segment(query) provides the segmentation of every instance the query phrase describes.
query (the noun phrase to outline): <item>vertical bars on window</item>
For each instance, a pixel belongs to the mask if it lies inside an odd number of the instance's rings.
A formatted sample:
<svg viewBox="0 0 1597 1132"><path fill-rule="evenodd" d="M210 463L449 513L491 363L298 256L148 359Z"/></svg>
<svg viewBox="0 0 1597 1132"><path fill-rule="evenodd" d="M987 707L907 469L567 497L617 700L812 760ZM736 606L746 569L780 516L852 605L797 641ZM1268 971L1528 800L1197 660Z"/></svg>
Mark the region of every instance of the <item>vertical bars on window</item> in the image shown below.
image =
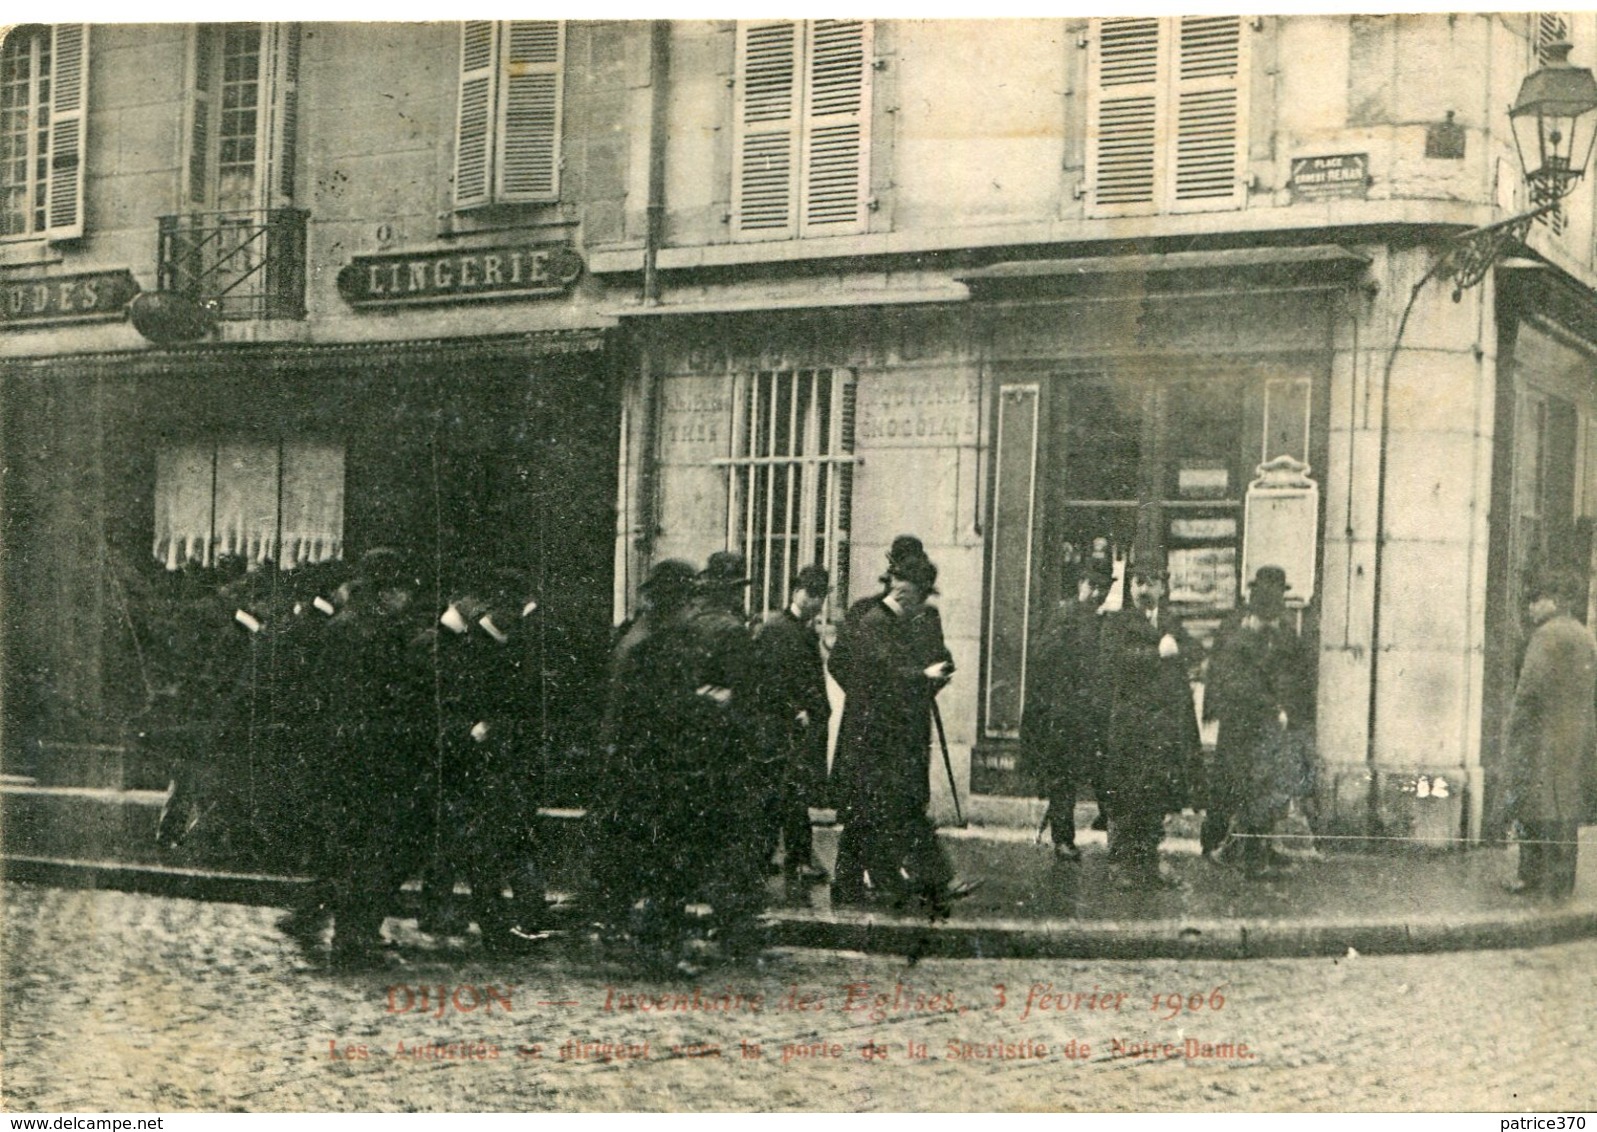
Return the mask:
<svg viewBox="0 0 1597 1132"><path fill-rule="evenodd" d="M834 607L845 599L842 574L846 570L849 473L852 456L852 375L827 369L759 371L737 377L732 393L732 456L715 462L729 466L727 545L742 549L753 582L749 592L749 611L760 616L789 602L791 578L807 564L823 564L833 576Z"/></svg>

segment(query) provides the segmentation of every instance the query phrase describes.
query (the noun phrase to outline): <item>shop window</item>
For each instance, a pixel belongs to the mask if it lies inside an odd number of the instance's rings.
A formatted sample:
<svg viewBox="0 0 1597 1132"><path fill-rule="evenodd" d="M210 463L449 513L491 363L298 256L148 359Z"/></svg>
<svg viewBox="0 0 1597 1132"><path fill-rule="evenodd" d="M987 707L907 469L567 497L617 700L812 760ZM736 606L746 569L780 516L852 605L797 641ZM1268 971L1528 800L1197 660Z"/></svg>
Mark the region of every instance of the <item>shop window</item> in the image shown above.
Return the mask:
<svg viewBox="0 0 1597 1132"><path fill-rule="evenodd" d="M0 238L29 238L66 239L83 235L84 129L86 116L89 36L87 24L65 24L50 26L28 26L0 35L0 214Z"/></svg>
<svg viewBox="0 0 1597 1132"><path fill-rule="evenodd" d="M1250 33L1241 16L1184 16L1156 18L1105 18L1091 20L1089 46L1087 175L1090 214L1100 216L1235 209L1244 206Z"/></svg>
<svg viewBox="0 0 1597 1132"><path fill-rule="evenodd" d="M193 32L187 190L190 208L233 213L291 204L295 194L295 153L297 145L297 90L301 33L297 24L238 23L198 25Z"/></svg>
<svg viewBox="0 0 1597 1132"><path fill-rule="evenodd" d="M565 36L563 21L468 21L462 24L454 190L456 208L463 209L499 203L550 202L559 198Z"/></svg>
<svg viewBox="0 0 1597 1132"><path fill-rule="evenodd" d="M870 103L872 24L862 20L740 21L737 37L734 176L732 211L733 236L744 241L865 232L869 205Z"/></svg>
<svg viewBox="0 0 1597 1132"><path fill-rule="evenodd" d="M191 562L213 565L219 557L236 556L253 563L275 561L284 569L343 556L344 452L342 446L299 441L263 442L229 440L166 446L157 453L153 555L170 570Z"/></svg>
<svg viewBox="0 0 1597 1132"><path fill-rule="evenodd" d="M819 564L827 568L834 582L826 616L840 615L846 607L853 470L855 387L851 371L832 369L761 371L737 376L733 400L733 455L716 463L729 467L727 545L744 553L753 581L749 591L749 612L757 616L788 605L792 577L805 565Z"/></svg>
<svg viewBox="0 0 1597 1132"><path fill-rule="evenodd" d="M1241 574L1248 486L1261 464L1285 455L1306 464L1310 451L1313 381L1302 377L1196 373L1167 378L1129 367L1120 371L1001 382L994 400L985 657L982 691L982 738L999 742L1018 737L1024 716L1029 654L1040 612L1074 591L1080 570L1091 557L1105 556L1121 577L1131 556L1149 547L1163 556L1169 572L1168 600L1199 639L1206 641L1243 599ZM984 787L1002 792L1019 788L997 764L1010 757L994 746ZM1112 590L1107 608L1117 608L1126 595ZM1297 592L1311 592L1313 579L1302 579Z"/></svg>

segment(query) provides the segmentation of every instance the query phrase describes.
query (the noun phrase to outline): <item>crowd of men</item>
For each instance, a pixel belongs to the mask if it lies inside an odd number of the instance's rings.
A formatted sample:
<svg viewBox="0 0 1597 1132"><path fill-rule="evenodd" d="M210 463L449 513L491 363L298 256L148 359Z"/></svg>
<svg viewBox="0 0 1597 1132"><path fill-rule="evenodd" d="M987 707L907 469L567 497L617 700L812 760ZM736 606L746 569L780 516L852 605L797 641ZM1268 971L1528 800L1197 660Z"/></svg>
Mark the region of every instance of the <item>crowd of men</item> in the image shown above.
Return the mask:
<svg viewBox="0 0 1597 1132"><path fill-rule="evenodd" d="M171 631L149 635L172 653L173 694L198 702L207 726L164 735L177 763L158 837L173 845L204 820L266 863L317 878L284 927L312 947L331 929L334 960L362 964L380 954L382 925L406 882L421 881L421 931L461 935L473 921L490 952L533 946L547 926L543 856L536 838L544 732L539 684L550 664L540 600L532 579L513 569L465 566L449 591L428 597L401 553L377 547L347 571L336 565L187 576ZM957 879L927 814L937 695L955 674L934 597L939 572L916 537L893 542L879 592L849 606L827 651L815 624L832 588L826 569L808 565L791 578L789 603L751 627L745 615L748 574L740 554L717 551L701 569L678 559L658 562L640 587L641 613L617 631L587 821L587 904L609 938L668 962L693 940L712 940L728 956L758 951L770 877L795 901L830 878L833 907L882 907L939 917L975 886ZM1051 612L1034 647L1022 740L1023 760L1044 798L1056 858L1076 863L1076 801L1090 786L1118 887L1173 886L1158 852L1168 813L1203 809L1202 852L1259 878L1291 866L1270 838L1292 801L1312 793L1312 671L1278 567L1259 568L1240 608L1203 650L1168 607L1160 558L1142 554L1125 568L1122 607L1103 609L1116 575L1107 553L1068 564L1077 592ZM1526 839L1520 887L1568 892L1579 773L1559 769L1591 757L1597 645L1573 619L1574 581L1544 586L1510 730L1516 812ZM843 829L831 878L813 854L810 807L832 804ZM1204 715L1218 722L1217 748L1204 761L1191 687L1202 665ZM830 773L828 671L844 694ZM463 915L452 895L462 880L470 893Z"/></svg>

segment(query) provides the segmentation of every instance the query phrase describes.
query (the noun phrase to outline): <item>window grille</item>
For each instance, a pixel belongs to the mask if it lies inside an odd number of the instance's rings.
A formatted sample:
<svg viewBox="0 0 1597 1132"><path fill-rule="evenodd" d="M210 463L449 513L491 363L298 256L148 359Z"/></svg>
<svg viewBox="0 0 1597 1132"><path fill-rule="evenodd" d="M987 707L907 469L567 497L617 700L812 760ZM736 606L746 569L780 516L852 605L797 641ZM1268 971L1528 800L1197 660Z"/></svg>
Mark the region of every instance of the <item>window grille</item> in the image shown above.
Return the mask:
<svg viewBox="0 0 1597 1132"><path fill-rule="evenodd" d="M855 430L855 383L850 370L824 369L769 370L737 376L733 395L732 456L714 462L729 469L726 545L743 552L753 581L748 594L748 612L756 617L788 605L792 578L802 567L818 563L829 571L833 589L824 615L832 620L846 610Z"/></svg>

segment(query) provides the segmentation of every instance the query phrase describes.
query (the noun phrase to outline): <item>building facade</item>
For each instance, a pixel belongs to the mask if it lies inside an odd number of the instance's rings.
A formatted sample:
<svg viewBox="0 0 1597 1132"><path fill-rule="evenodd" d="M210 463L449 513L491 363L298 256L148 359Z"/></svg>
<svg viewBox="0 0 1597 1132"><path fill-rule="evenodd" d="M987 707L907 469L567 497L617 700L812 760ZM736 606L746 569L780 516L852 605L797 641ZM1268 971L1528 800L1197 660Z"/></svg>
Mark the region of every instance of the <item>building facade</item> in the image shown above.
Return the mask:
<svg viewBox="0 0 1597 1132"><path fill-rule="evenodd" d="M1552 42L1572 40L1577 65L1597 58L1597 22L1587 14L1119 18L991 21L806 20L19 28L5 42L4 397L6 759L57 778L125 740L130 649L119 634L114 564L124 556L163 566L239 548L282 565L397 540L446 558L457 545L557 571L584 633L629 613L652 562L739 549L752 566L751 613L781 605L796 568L820 560L840 583L828 616L874 589L891 539L915 532L939 566L942 616L960 673L941 698L958 788L980 821L1030 821L1036 806L1014 769L1035 627L1097 539L1119 561L1150 545L1169 561L1172 602L1202 637L1239 604L1258 565L1282 565L1317 664L1321 826L1450 843L1482 834L1498 797L1499 733L1516 668L1523 582L1550 563L1591 573L1597 494L1593 191L1585 183L1474 287L1455 293L1433 268L1448 238L1527 207L1505 109Z"/></svg>

